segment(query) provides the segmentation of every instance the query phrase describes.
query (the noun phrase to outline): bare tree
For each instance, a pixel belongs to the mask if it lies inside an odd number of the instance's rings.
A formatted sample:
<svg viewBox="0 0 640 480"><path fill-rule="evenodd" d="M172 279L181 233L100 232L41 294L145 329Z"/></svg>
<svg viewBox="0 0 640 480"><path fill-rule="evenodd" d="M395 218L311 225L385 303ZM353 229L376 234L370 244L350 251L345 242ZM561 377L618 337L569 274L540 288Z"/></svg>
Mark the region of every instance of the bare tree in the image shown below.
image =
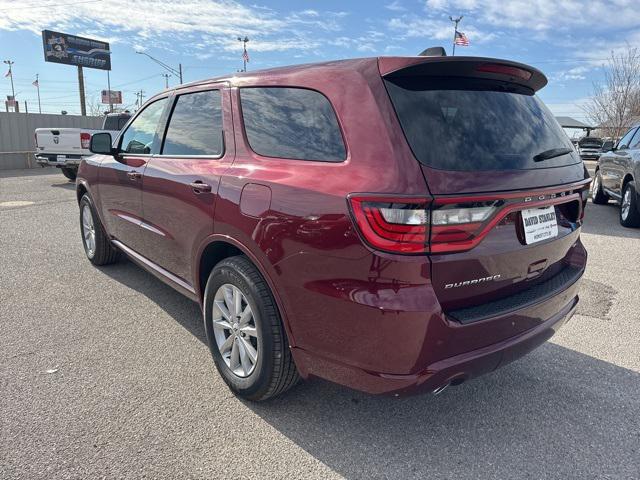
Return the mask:
<svg viewBox="0 0 640 480"><path fill-rule="evenodd" d="M107 105L101 103L101 97L92 97L92 98L86 102L87 112L89 116L103 116L106 111L107 113L109 109Z"/></svg>
<svg viewBox="0 0 640 480"><path fill-rule="evenodd" d="M620 138L625 132L640 115L640 49L628 47L624 52L616 54L614 51L604 67L604 78L602 83L593 83L593 94L591 100L583 108L588 117L593 124L599 126L604 136Z"/></svg>

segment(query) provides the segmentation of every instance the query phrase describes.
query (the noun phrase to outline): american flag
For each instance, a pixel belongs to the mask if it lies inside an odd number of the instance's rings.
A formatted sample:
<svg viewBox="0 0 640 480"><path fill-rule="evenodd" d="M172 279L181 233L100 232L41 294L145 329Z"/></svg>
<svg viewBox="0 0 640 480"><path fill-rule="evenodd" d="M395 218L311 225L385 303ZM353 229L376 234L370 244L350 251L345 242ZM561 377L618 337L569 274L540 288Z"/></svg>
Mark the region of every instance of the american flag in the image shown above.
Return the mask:
<svg viewBox="0 0 640 480"><path fill-rule="evenodd" d="M455 42L454 40L455 45L465 46L469 46L469 41L467 37L463 32L457 31L455 33Z"/></svg>
<svg viewBox="0 0 640 480"><path fill-rule="evenodd" d="M33 83L32 81L32 85L36 87L39 87L39 81L37 78Z"/></svg>
<svg viewBox="0 0 640 480"><path fill-rule="evenodd" d="M12 75L12 74L11 70L8 70L6 74L5 73L4 77L11 77Z"/></svg>
<svg viewBox="0 0 640 480"><path fill-rule="evenodd" d="M249 57L248 53L246 49L244 49L242 57L244 61L249 62Z"/></svg>

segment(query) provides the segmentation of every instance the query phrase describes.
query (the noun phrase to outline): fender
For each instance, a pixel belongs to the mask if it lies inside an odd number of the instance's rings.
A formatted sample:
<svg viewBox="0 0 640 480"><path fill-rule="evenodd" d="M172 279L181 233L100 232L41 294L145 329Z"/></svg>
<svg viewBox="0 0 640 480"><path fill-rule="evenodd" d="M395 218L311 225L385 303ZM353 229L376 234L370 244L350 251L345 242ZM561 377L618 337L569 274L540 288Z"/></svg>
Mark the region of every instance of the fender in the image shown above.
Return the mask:
<svg viewBox="0 0 640 480"><path fill-rule="evenodd" d="M261 261L255 253L247 246L238 240L230 236L219 233L215 233L205 238L197 250L196 255L192 260L196 266L196 271L194 276L193 283L201 308L204 309L203 300L203 292L199 284L200 272L200 260L205 249L211 244L217 242L225 242L237 248L251 260L267 283L272 293L281 316L285 329L289 343L292 348L296 346L294 337L291 330L284 299L281 296L274 280L277 274L273 265L271 265L265 257L265 261Z"/></svg>

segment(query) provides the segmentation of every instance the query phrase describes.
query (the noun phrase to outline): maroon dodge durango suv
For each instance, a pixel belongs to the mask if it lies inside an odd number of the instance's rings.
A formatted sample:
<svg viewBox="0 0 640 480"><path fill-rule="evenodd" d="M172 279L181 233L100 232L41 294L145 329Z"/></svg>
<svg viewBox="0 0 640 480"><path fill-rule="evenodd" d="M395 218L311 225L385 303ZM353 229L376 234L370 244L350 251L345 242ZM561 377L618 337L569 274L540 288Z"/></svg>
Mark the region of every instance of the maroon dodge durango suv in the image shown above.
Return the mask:
<svg viewBox="0 0 640 480"><path fill-rule="evenodd" d="M209 347L220 375L236 394L252 400L263 400L283 392L302 378L315 376L370 393L436 392L507 364L545 342L575 312L587 255L579 237L589 180L580 157L551 114L535 94L547 81L543 74L530 66L492 58L442 57L382 57L329 62L246 73L182 85L152 97L113 140L107 132L92 136L92 155L81 164L77 181L82 235L87 256L94 265L113 263L120 252L201 305Z"/></svg>

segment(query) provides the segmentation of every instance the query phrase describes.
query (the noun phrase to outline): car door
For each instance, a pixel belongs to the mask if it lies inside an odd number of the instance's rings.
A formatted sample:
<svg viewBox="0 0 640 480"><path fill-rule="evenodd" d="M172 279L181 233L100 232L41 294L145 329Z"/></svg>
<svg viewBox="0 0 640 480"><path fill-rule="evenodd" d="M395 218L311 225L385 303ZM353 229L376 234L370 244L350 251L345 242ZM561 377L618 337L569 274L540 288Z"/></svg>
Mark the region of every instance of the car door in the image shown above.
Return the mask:
<svg viewBox="0 0 640 480"><path fill-rule="evenodd" d="M107 230L110 235L132 249L137 251L141 246L142 190L142 177L148 161L160 146L157 130L169 99L164 97L150 103L141 109L134 119L116 140L118 155L107 157L101 165L99 190L102 215Z"/></svg>
<svg viewBox="0 0 640 480"><path fill-rule="evenodd" d="M608 190L616 195L621 195L621 184L624 176L625 166L630 160L629 146L633 137L636 132L637 128L631 128L622 138L618 143L617 147L607 158L602 173L603 186Z"/></svg>
<svg viewBox="0 0 640 480"><path fill-rule="evenodd" d="M163 133L163 141L159 152L150 159L144 174L143 190L144 238L143 255L156 264L193 286L196 253L206 238L213 233L213 215L220 178L232 163L235 155L229 91L222 83L178 91L174 96Z"/></svg>

